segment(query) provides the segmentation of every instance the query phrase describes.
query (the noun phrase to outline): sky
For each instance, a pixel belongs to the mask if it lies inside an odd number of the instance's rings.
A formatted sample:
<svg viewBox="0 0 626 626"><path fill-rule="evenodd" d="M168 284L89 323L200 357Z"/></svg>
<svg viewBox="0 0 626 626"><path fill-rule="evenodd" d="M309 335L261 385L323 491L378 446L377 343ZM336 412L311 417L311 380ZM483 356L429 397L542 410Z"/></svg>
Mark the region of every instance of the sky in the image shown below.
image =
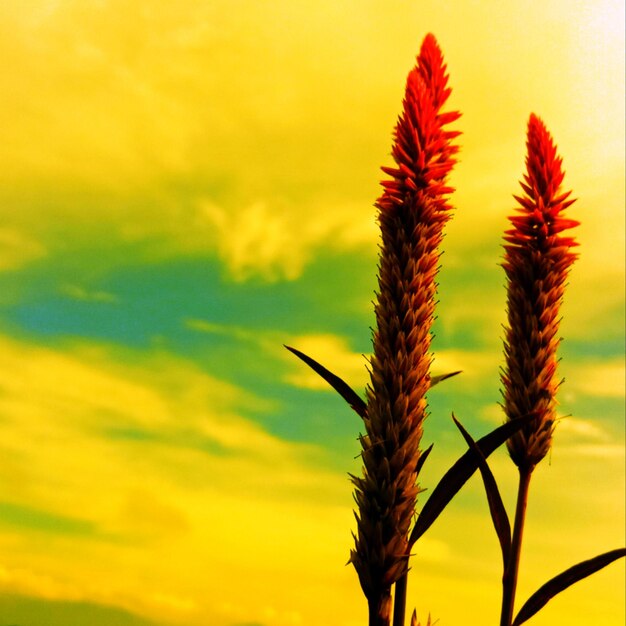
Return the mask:
<svg viewBox="0 0 626 626"><path fill-rule="evenodd" d="M463 373L432 390L423 442L436 444L420 479L430 489L466 447L451 421L452 412L478 437L504 420L498 403L505 298L501 240L524 167L525 129L530 112L540 115L555 138L567 172L564 184L579 199L569 210L580 246L562 308L559 423L550 457L536 471L531 490L519 593L521 600L567 566L624 544L624 310L624 5L614 0L475 1L335 0L4 0L0 5L0 545L0 626L357 626L366 622L366 608L353 567L346 566L355 526L349 472L359 472L359 418L282 346L288 343L313 356L362 392L367 382L379 236L373 204L380 193L381 165L390 165L391 133L401 105L405 79L425 34L435 33L449 66L452 107L463 112L460 160L453 174L455 217L446 227L434 343L434 374L460 369ZM415 548L407 604L444 625L496 623L500 599L500 554L480 482L473 478ZM531 621L532 625L624 624L624 564L620 561L561 595ZM491 461L510 511L517 475L504 450Z"/></svg>

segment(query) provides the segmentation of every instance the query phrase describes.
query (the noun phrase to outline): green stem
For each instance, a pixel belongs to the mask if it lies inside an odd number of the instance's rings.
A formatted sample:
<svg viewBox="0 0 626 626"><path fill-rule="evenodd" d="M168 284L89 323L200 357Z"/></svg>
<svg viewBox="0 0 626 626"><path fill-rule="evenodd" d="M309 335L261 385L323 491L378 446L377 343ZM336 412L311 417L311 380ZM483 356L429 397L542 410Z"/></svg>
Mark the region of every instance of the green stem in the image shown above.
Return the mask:
<svg viewBox="0 0 626 626"><path fill-rule="evenodd" d="M518 577L522 542L528 498L530 480L534 467L519 469L519 482L515 518L511 550L502 578L503 588L502 605L500 626L512 626L513 614Z"/></svg>
<svg viewBox="0 0 626 626"><path fill-rule="evenodd" d="M393 626L404 626L405 618L406 604L407 590L408 572L405 572L403 576L395 583L394 595Z"/></svg>

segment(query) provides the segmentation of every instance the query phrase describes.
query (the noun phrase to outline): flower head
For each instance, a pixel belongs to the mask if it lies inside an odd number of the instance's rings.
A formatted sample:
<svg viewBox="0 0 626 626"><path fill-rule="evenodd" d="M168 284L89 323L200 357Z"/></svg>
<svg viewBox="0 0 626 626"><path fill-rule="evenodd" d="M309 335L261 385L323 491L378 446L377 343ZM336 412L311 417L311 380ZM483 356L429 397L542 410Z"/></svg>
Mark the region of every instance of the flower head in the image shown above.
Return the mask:
<svg viewBox="0 0 626 626"><path fill-rule="evenodd" d="M515 197L518 203L517 214L509 218L513 227L505 233L505 259L503 265L507 278L507 295L508 325L505 332L505 367L502 374L505 413L508 419L533 414L536 419L509 440L508 446L511 457L518 467L530 470L546 455L550 448L556 413L555 397L559 382L556 375L559 319L559 313L569 269L577 256L571 249L578 244L563 232L579 224L563 216L563 212L575 201L568 198L572 192L563 192L561 186L564 176L561 161L552 138L539 118L532 113L528 122L526 172L521 183L524 195Z"/></svg>
<svg viewBox="0 0 626 626"><path fill-rule="evenodd" d="M423 422L426 416L426 393L430 384L430 331L433 320L439 253L443 227L450 217L447 196L453 189L446 184L447 175L455 163L453 156L459 149L451 142L459 133L445 128L460 116L459 112L441 112L451 90L447 86L448 78L440 49L433 35L428 35L424 40L414 68L408 76L402 114L396 124L392 154L397 166L381 169L391 177L381 183L385 191L376 203L382 238L379 266L379 289L375 309L377 325L373 335L374 353L371 362L371 383L367 391L366 434L361 437L363 466L363 477L354 477L358 532L351 556L365 594L370 600L389 588L406 571L409 549L407 537L418 493L417 473Z"/></svg>

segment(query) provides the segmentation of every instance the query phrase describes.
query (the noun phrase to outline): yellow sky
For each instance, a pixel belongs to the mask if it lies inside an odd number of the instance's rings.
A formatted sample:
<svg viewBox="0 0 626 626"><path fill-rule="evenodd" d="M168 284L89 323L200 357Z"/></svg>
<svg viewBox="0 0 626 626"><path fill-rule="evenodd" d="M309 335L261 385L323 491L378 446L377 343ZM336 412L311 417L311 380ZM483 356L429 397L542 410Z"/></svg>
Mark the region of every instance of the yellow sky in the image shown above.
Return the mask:
<svg viewBox="0 0 626 626"><path fill-rule="evenodd" d="M461 110L462 150L453 178L457 210L446 237L446 266L491 268L498 262L500 235L523 169L525 124L532 110L544 119L563 155L567 185L579 200L572 208L583 252L572 273L562 334L573 342L604 341L602 320L624 318L624 7L622 1L544 0L540 1L276 0L3 0L0 9L0 274L7 276L50 264L44 287L74 302L118 310L125 299L97 286L99 277L125 265L155 267L154 279L167 261L209 254L218 259L224 285L296 285L321 254L373 255L378 237L371 206L379 191L380 165L389 163L390 140L406 77L426 32L436 34L450 68L453 106ZM1 416L0 515L17 515L8 504L55 514L66 530L53 536L13 526L0 527L0 591L37 597L107 604L165 623L199 626L355 626L365 623L366 610L353 569L345 566L354 525L348 471L359 471L351 448L342 474L329 467L326 451L315 443L280 437L263 426L280 403L278 393L262 395L242 380L228 380L170 349L164 330L144 346L81 335L40 338L3 316L0 337ZM521 596L528 595L550 575L623 539L624 445L611 436L620 430L620 416L612 413L612 430L593 419L624 399L624 360L613 353L561 365L568 381L562 401L597 400L597 408L563 421L551 466L541 467L531 505ZM408 598L424 616L430 609L441 625L495 623L498 610L499 557L478 482L473 482L421 545ZM367 380L359 350L338 334L313 330L255 329L184 315L179 325L197 337L224 337L253 347L277 362L276 382L306 394L320 385L282 352L281 343L290 341L334 364L360 389ZM561 598L532 621L533 626L587 623L622 625L624 570L620 563ZM439 367L469 370L456 388L467 391L498 370L491 353L461 346L437 354ZM502 311L479 300L456 302L456 292L446 295L457 308L444 315L450 327L472 318L488 333L501 322ZM437 446L445 451L426 473L431 486L464 446L445 434ZM24 278L0 294L2 307L30 304ZM511 489L514 475L505 454L494 461L494 470ZM120 437L121 430L153 436L145 449ZM488 406L477 418L492 426L502 418ZM110 240L126 252L91 253ZM362 308L370 307L371 292L363 293ZM214 447L198 451L198 440ZM63 270L81 277L67 281Z"/></svg>

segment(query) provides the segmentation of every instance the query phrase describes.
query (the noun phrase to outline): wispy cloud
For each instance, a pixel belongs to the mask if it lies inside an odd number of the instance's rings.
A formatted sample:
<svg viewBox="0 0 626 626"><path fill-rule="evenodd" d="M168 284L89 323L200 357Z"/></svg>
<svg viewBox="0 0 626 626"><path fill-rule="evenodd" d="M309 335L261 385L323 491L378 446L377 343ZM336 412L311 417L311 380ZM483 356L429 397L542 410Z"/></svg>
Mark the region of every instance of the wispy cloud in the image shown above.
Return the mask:
<svg viewBox="0 0 626 626"><path fill-rule="evenodd" d="M580 394L593 397L616 398L624 398L626 391L626 365L623 357L601 360L586 360L576 363L568 363L566 381L564 387L564 392L574 397Z"/></svg>
<svg viewBox="0 0 626 626"><path fill-rule="evenodd" d="M592 277L609 266L616 273L623 265L623 244L614 234L623 231L623 150L615 137L623 137L621 86L606 88L623 76L620 32L599 26L616 9L605 2L591 17L582 9L561 25L558 43L545 23L542 47L531 46L521 33L503 40L501 33L508 30L510 7L485 21L482 8L468 18L484 34L470 60L454 29L468 24L457 15L441 24L435 6L411 7L403 19L369 2L356 21L351 7L326 4L306 13L286 0L262 8L248 1L235 14L227 1L202 5L186 0L175 5L137 0L129 4L57 2L44 5L2 4L2 55L6 60L0 116L5 122L5 140L0 148L0 176L13 201L0 211L16 221L35 214L42 230L53 230L62 214L70 231L84 225L86 215L114 225L116 231L135 238L158 238L161 254L216 251L233 279L294 280L320 249L352 250L365 245L376 248L373 202L378 194L378 168L386 159L399 90L417 39L414 29L398 28L407 20L438 25L449 56L459 107L465 111L463 158L455 175L457 214L450 226L446 247L463 260L474 247L498 239L523 165L523 125L531 106L560 125L555 134L564 147L570 185L579 196L583 214L597 214L616 228L602 229L582 219L583 248L597 250L579 264L580 276ZM533 73L534 89L528 89L526 64L543 59L549 44L553 63L541 73ZM507 94L507 100L484 101L486 93ZM530 16L515 9L515 19L525 24ZM602 67L603 89L595 86ZM349 45L344 36L348 24L351 35ZM561 105L566 96L573 110ZM496 43L503 54L491 54Z"/></svg>
<svg viewBox="0 0 626 626"><path fill-rule="evenodd" d="M260 615L278 579L263 573L264 584L247 587L248 602L242 603L239 590L224 588L224 580L237 578L241 564L260 573L270 560L281 571L298 569L297 563L311 555L305 537L316 536L326 547L322 560L316 543L316 563L343 562L341 528L350 526L348 480L316 466L317 451L308 444L291 444L272 436L239 413L247 406L264 407L250 393L205 374L184 361L159 353L135 366L121 363L107 347L80 345L65 353L2 338L0 363L2 456L0 475L4 476L4 513L31 518L30 530L22 525L17 536L45 536L45 551L36 539L27 550L20 541L16 552L4 552L5 563L16 558L33 573L27 579L8 573L2 578L5 589L34 595L112 603L146 614L202 624L213 614L215 624L228 624L229 616L205 604L205 585L220 588L223 601L238 604L249 621ZM292 625L287 608L273 624ZM344 587L349 579L339 566L335 575ZM302 580L322 574L317 565ZM299 555L283 548L300 544ZM158 581L146 576L148 571L158 572Z"/></svg>
<svg viewBox="0 0 626 626"><path fill-rule="evenodd" d="M236 211L225 211L210 203L204 203L203 211L216 232L216 243L219 254L235 280L243 280L255 275L271 280L279 278L294 279L299 276L310 252L303 243L302 236L298 236L296 225L286 211L271 211L265 203L256 203Z"/></svg>
<svg viewBox="0 0 626 626"><path fill-rule="evenodd" d="M121 609L101 604L79 601L58 600L53 598L31 597L25 592L21 594L4 592L0 598L0 610L7 624L29 624L33 626L45 626L55 624L72 624L72 626L109 626L114 623L118 626L165 626L163 622L149 621ZM6 580L11 577L24 581L26 590L31 587L33 581L28 582L28 573L23 571L19 572L4 570L0 570L0 579Z"/></svg>
<svg viewBox="0 0 626 626"><path fill-rule="evenodd" d="M61 293L73 299L87 302L104 303L113 303L117 301L117 297L113 294L108 292L96 290L95 291L89 290L81 286L73 284L63 284L60 288Z"/></svg>
<svg viewBox="0 0 626 626"><path fill-rule="evenodd" d="M580 221L581 257L572 273L564 311L564 349L595 356L578 369L564 359L563 411L579 416L560 422L553 466L558 505L540 528L560 545L565 565L586 524L590 553L621 524L623 449L612 442L623 417L623 367L614 359L623 343L624 277L623 2L475 3L471 12L450 11L437 2L405 3L398 12L375 0L313 3L237 1L215 1L115 0L28 2L0 1L0 125L0 268L3 290L2 329L30 340L0 337L0 542L0 585L3 591L105 604L183 624L294 626L311 622L358 626L365 619L353 570L344 566L353 526L349 483L343 473L330 471L330 453L352 462L359 421L334 421L323 414L330 401L323 382L281 347L286 342L309 353L361 391L367 381L366 359L378 233L374 220L380 164L390 164L389 142L406 73L427 24L446 48L456 107L464 111L461 161L454 175L456 213L446 235L434 373L462 369L464 374L433 390L429 434L442 433L427 467L445 469L456 443L438 416L454 408L462 418L501 422L496 393L504 296L500 238L523 167L523 129L530 109L546 118L563 150L567 181L580 201L573 207ZM475 540L488 526L487 512L470 519L463 503L483 502L481 492L459 500L426 550L417 603L447 624L467 620L467 605L487 606L498 591L470 574L484 564L484 544ZM595 616L616 606L604 587L594 588ZM574 484L571 527L562 524L564 485ZM543 545L529 561L542 572L547 551ZM569 624L581 616L577 606L562 613ZM543 517L553 503L547 494L536 512ZM459 602L449 603L449 583L457 588Z"/></svg>
<svg viewBox="0 0 626 626"><path fill-rule="evenodd" d="M614 429L609 430L607 423L597 418L587 417L582 418L578 417L564 416L558 420L556 432L559 442L554 454L562 455L568 458L579 458L602 459L607 463L623 460L626 454L626 447L623 441L616 440ZM615 475L614 480L619 480L619 476Z"/></svg>
<svg viewBox="0 0 626 626"><path fill-rule="evenodd" d="M9 228L0 228L0 271L13 270L17 269L28 262L42 257L46 255L46 250L44 245L27 234L18 230Z"/></svg>
<svg viewBox="0 0 626 626"><path fill-rule="evenodd" d="M308 208L304 211L283 200L273 206L265 202L256 202L236 210L222 208L209 201L201 202L201 210L211 227L207 231L213 233L212 239L230 275L234 280L241 281L251 278L261 278L269 281L280 280L294 280L300 277L304 268L318 250L322 248L349 251L365 245L374 248L376 239L376 230L373 219L368 212L349 204L330 208L321 204L307 202Z"/></svg>

